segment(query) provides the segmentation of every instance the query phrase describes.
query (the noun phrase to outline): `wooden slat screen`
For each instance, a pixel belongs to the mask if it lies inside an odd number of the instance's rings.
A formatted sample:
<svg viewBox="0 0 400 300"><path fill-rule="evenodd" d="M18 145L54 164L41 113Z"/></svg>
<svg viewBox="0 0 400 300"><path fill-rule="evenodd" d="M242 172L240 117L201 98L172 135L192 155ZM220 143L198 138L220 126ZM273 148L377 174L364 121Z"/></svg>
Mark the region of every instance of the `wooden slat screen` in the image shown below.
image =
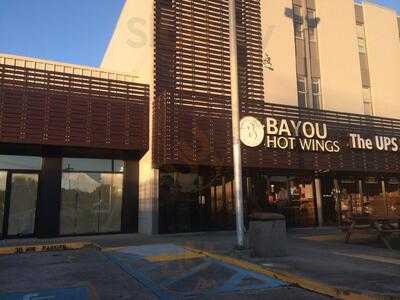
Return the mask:
<svg viewBox="0 0 400 300"><path fill-rule="evenodd" d="M340 140L341 146L341 153L303 152L298 150L292 151L272 150L264 147L250 148L243 145L242 150L243 166L261 169L281 169L325 171L341 171L385 173L400 173L400 154L396 152L387 152L352 150L348 148L349 138L348 133L358 133L366 137L371 137L378 135L393 137L400 137L400 120L328 111L322 111L306 109L290 106L271 104L259 100L249 101L241 103L242 116L250 115L262 119L268 116L272 117L315 122L326 123L328 127L329 138ZM208 106L203 104L207 99L194 102L189 99L183 99L179 105L169 105L168 109L174 115L162 119L162 126L170 127L180 133L175 137L163 136L163 142L158 143L158 154L163 154L154 158L158 166L174 164L180 164L198 166L232 167L231 121L229 104ZM173 119L175 123L168 123ZM163 147L168 144L168 148Z"/></svg>
<svg viewBox="0 0 400 300"><path fill-rule="evenodd" d="M230 65L229 30L229 11L228 0L201 0L197 1L187 0L157 0L155 10L155 29L156 33L155 46L155 90L154 117L154 142L153 157L155 161L178 161L187 160L189 164L193 159L204 162L218 160L211 153L223 153L225 159L225 147L213 140L214 134L229 128L229 120L218 110L226 110L230 104ZM213 111L212 115L206 115L207 111ZM198 115L197 110L201 111L204 116ZM191 126L183 126L190 122ZM186 143L179 143L185 139ZM198 108L193 110L194 105Z"/></svg>
<svg viewBox="0 0 400 300"><path fill-rule="evenodd" d="M136 151L145 152L148 148L148 119L149 87L145 85L129 82L92 77L0 64L0 143L28 144L60 146L85 147Z"/></svg>
<svg viewBox="0 0 400 300"><path fill-rule="evenodd" d="M240 97L242 101L264 99L263 65L261 17L261 9L260 0L236 0L237 14L238 55L239 79Z"/></svg>
<svg viewBox="0 0 400 300"><path fill-rule="evenodd" d="M232 166L230 91L229 7L227 0L156 0L155 13L155 96L153 120L154 127L153 134L154 141L153 160L155 167L174 164L200 166ZM242 116L250 115L262 118L269 116L328 123L330 134L347 144L349 129L355 128L359 134L400 136L400 120L396 120L335 112L300 109L296 107L269 104L264 102L263 75L263 61L261 29L260 0L237 0L239 83ZM289 151L268 150L262 147L251 149L243 146L243 167L267 169L328 170L347 171L400 172L400 167L397 153L352 151L343 146L341 152L336 154Z"/></svg>

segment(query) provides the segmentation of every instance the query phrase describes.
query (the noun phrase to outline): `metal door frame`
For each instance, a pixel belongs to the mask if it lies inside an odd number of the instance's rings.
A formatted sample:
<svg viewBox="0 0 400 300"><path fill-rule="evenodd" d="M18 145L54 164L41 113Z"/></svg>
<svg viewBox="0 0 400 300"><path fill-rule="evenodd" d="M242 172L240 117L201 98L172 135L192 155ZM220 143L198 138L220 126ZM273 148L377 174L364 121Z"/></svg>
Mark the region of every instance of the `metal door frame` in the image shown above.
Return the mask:
<svg viewBox="0 0 400 300"><path fill-rule="evenodd" d="M4 171L7 173L6 178L5 204L3 220L3 224L1 224L3 230L1 236L0 234L0 239L5 239L22 238L33 237L36 235L37 229L38 206L37 204L39 199L40 183L40 171L36 170L21 170L10 169L6 170L0 170L0 171ZM37 189L36 197L35 218L34 230L32 234L26 235L8 235L9 220L10 212L11 197L12 185L12 178L13 174L32 174L38 176Z"/></svg>

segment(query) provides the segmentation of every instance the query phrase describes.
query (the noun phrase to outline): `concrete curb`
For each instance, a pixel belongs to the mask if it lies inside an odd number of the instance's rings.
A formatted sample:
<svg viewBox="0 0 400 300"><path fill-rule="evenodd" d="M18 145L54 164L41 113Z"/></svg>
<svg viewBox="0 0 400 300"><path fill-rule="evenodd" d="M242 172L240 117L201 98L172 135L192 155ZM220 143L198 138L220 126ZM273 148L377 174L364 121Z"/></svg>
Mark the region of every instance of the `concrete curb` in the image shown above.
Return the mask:
<svg viewBox="0 0 400 300"><path fill-rule="evenodd" d="M260 266L256 264L230 257L212 253L188 247L184 247L190 250L225 263L230 264L255 272L269 276L274 278L305 289L314 292L339 299L350 300L399 300L400 296L391 294L381 294L365 292L352 291L348 289L336 287L297 275L285 272L277 272Z"/></svg>
<svg viewBox="0 0 400 300"><path fill-rule="evenodd" d="M0 255L22 254L23 253L46 252L57 251L72 250L76 250L88 247L94 247L100 249L98 245L88 242L67 242L63 243L58 243L40 244L24 245L12 246L0 247Z"/></svg>

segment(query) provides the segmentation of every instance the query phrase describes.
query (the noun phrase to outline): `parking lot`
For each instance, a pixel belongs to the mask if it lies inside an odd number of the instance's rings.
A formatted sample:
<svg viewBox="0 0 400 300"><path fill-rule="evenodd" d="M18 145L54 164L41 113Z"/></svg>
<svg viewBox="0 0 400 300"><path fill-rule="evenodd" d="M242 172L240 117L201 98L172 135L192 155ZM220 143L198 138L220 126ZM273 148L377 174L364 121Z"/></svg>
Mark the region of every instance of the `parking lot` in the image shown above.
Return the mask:
<svg viewBox="0 0 400 300"><path fill-rule="evenodd" d="M287 299L327 299L329 298L292 286L287 283L271 277L218 261L214 259L173 244L155 244L144 246L133 246L113 248L103 251L93 248L87 248L79 250L28 253L0 256L0 299L8 300L21 299L25 300L66 299L194 299L273 299L277 297Z"/></svg>
<svg viewBox="0 0 400 300"><path fill-rule="evenodd" d="M235 234L231 232L200 233L194 234L148 236L139 234L125 235L113 235L54 239L6 240L0 242L0 252L11 246L24 254L0 255L0 299L30 299L34 300L59 299L223 299L326 299L328 295L338 298L351 299L352 294L362 299L400 299L400 252L387 250L382 242L377 241L375 236L354 236L350 244L344 244L344 235L336 228L308 228L288 231L288 256L262 259L252 257L248 251L234 251ZM77 250L61 250L69 248L58 246L65 242L74 249L85 246ZM45 247L39 246L45 242Z"/></svg>

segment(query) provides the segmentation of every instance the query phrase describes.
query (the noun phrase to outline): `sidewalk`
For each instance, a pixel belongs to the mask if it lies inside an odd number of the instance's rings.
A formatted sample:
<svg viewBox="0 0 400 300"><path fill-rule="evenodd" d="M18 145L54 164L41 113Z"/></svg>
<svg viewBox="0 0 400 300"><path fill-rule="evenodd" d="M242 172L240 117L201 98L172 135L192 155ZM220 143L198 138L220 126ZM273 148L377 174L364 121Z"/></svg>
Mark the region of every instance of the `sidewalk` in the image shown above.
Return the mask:
<svg viewBox="0 0 400 300"><path fill-rule="evenodd" d="M281 258L265 259L256 259L249 256L247 252L236 252L232 250L235 243L235 235L231 232L224 232L172 235L146 236L138 234L130 235L117 235L56 239L50 241L36 240L29 240L21 241L17 240L2 242L4 246L11 246L29 243L38 243L49 242L58 243L64 241L82 241L94 243L100 246L106 253L111 252L117 253L127 247L149 245L171 245L194 249L202 250L213 254L236 258L253 263L269 271L284 274L290 274L300 279L309 280L341 289L357 292L363 294L392 296L392 299L400 299L400 251L390 251L386 249L372 237L356 236L351 244L344 244L343 239L343 234L334 228L306 229L291 230L288 235L289 256ZM309 293L299 288L295 293L295 300L302 293ZM269 295L276 293L276 288L268 291ZM188 257L180 261L187 262L194 258ZM0 256L0 277L3 260ZM314 293L312 297L318 297Z"/></svg>

